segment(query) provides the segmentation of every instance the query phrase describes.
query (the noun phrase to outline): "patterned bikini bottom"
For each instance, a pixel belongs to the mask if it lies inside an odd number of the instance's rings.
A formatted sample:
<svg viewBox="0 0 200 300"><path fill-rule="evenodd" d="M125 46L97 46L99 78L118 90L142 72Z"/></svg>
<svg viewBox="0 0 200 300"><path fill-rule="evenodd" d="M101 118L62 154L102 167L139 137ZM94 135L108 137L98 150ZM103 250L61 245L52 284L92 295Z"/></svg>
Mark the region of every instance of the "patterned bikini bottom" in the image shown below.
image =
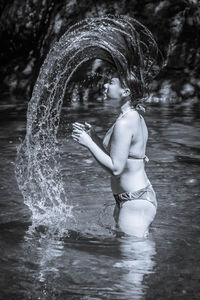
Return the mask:
<svg viewBox="0 0 200 300"><path fill-rule="evenodd" d="M123 204L127 201L132 201L145 200L153 204L156 209L157 209L157 201L156 194L150 182L150 180L148 184L146 187L133 192L125 192L117 194L113 194L114 197L116 201L118 208L121 208Z"/></svg>

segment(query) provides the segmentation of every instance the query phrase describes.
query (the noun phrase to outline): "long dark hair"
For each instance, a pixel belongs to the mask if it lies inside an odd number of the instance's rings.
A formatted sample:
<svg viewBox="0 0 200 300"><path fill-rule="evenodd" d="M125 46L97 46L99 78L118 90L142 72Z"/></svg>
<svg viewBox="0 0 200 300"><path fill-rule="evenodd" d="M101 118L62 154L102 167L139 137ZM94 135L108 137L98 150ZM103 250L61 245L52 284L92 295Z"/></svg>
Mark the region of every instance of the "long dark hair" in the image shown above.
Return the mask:
<svg viewBox="0 0 200 300"><path fill-rule="evenodd" d="M70 27L62 38L63 40L66 37L69 41L75 56L76 56L76 60L80 61L79 66L83 62L97 58L102 60L110 65L117 73L122 84L130 89L131 93L131 101L133 106L135 106L147 96L149 84L158 73L164 64L163 57L151 32L145 26L135 19L126 15L113 15L110 14L99 17L86 18ZM73 43L74 39L76 39L76 43ZM72 44L70 39L70 38L72 38Z"/></svg>
<svg viewBox="0 0 200 300"><path fill-rule="evenodd" d="M161 52L158 47L156 42L151 32L143 25L138 21L132 18L125 16L119 16L121 22L123 20L122 26L118 24L120 28L117 29L112 33L113 37L112 41L122 54L123 52L123 57L118 56L117 58L114 58L115 66L121 83L123 87L128 87L131 93L130 98L132 106L140 109L141 106L137 104L144 103L149 94L149 84L152 80L158 73L164 64L164 60Z"/></svg>
<svg viewBox="0 0 200 300"><path fill-rule="evenodd" d="M163 55L159 49L151 31L145 26L135 19L124 15L119 15L115 16L109 15L109 23L107 27L107 35L104 35L104 39L112 46L113 51L108 51L111 56L107 56L107 59L116 70L121 83L122 87L128 87L131 93L130 97L132 106L140 109L140 104L145 102L145 100L149 95L149 84L164 65Z"/></svg>

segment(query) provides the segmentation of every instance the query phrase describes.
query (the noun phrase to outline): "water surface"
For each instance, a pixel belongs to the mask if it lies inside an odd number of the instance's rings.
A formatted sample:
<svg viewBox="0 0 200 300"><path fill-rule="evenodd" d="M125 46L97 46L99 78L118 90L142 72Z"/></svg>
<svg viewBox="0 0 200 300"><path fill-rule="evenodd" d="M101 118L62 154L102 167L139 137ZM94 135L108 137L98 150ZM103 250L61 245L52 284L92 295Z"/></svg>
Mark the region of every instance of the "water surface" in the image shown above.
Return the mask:
<svg viewBox="0 0 200 300"><path fill-rule="evenodd" d="M18 189L14 173L14 163L16 155L16 147L25 134L26 118L26 104L17 104L7 105L2 102L0 107L1 121L0 135L1 139L1 153L0 227L1 261L0 299L62 299L110 299L114 300L123 299L200 299L199 283L200 279L199 261L200 257L199 218L200 199L199 182L199 130L200 126L198 118L200 110L197 104L189 107L182 104L152 104L144 115L149 131L149 138L146 153L150 160L146 167L147 174L157 194L158 202L157 216L151 228L149 239L139 240L126 236L116 236L112 230L113 224L112 213L114 202L109 184L109 175L97 163L88 151L72 140L70 136L72 122L77 121L82 122L86 121L96 126L97 131L102 137L118 115L117 109L108 104L94 103L73 107L63 107L58 138L60 149L59 167L63 178L69 204L73 206L74 219L69 220L69 235L57 240L49 237L39 228L33 236L28 233L31 211L24 205L22 196Z"/></svg>

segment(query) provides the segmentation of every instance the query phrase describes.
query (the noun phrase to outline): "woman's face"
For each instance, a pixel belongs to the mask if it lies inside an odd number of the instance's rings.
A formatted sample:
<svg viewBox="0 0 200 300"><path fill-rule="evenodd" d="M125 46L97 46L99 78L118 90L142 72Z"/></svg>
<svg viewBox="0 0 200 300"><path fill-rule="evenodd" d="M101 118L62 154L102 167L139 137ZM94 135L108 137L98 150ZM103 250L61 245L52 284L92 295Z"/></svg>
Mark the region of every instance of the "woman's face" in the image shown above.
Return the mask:
<svg viewBox="0 0 200 300"><path fill-rule="evenodd" d="M116 77L112 78L111 78L109 82L105 84L104 85L105 90L104 93L104 100L108 98L119 100L122 98L122 94L124 90L121 86L121 84L119 78L114 78Z"/></svg>

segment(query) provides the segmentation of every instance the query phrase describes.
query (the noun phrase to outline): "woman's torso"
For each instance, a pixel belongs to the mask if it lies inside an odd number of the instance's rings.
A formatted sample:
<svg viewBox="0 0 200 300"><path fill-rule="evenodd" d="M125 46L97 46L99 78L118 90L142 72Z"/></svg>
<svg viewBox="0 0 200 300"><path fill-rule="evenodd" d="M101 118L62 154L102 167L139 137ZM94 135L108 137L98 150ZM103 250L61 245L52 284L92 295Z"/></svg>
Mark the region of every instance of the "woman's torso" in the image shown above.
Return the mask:
<svg viewBox="0 0 200 300"><path fill-rule="evenodd" d="M114 194L119 193L126 191L135 191L144 187L148 184L147 181L148 179L145 170L145 163L144 159L138 159L145 156L146 146L148 138L148 130L144 118L139 114L140 118L139 119L138 129L136 133L134 133L134 138L132 135L132 139L130 147L129 152L133 157L128 158L126 162L125 167L121 175L117 176L111 176L111 187ZM106 149L110 153L110 144L112 135L112 131L114 128L115 122L110 129L110 139L109 137L109 133L107 137L105 136L103 143L107 142ZM121 117L119 116L116 122L121 118L124 114ZM128 111L124 113L129 113Z"/></svg>

